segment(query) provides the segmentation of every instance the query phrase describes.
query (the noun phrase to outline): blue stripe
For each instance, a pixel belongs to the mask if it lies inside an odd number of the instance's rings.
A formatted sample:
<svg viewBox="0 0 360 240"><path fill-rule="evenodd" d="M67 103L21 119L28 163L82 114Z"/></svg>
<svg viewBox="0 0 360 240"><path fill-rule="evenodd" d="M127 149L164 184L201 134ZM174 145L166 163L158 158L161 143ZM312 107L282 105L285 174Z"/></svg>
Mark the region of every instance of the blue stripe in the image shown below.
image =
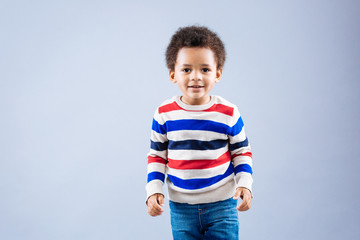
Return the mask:
<svg viewBox="0 0 360 240"><path fill-rule="evenodd" d="M149 182L153 180L161 180L163 183L165 179L165 174L164 174L160 172L152 172L148 174L147 178L147 182Z"/></svg>
<svg viewBox="0 0 360 240"><path fill-rule="evenodd" d="M234 168L235 175L236 174L240 172L247 172L251 174L253 173L252 170L251 166L247 164L240 164Z"/></svg>
<svg viewBox="0 0 360 240"><path fill-rule="evenodd" d="M168 146L168 142L160 143L162 142L155 142L151 140L150 139L151 143L151 149L153 149L157 151L162 151L167 150Z"/></svg>
<svg viewBox="0 0 360 240"><path fill-rule="evenodd" d="M228 141L229 140L224 140L218 139L220 140L204 141L194 140L174 141L169 140L169 144L168 147L169 149L178 150L213 150L225 147L227 145Z"/></svg>
<svg viewBox="0 0 360 240"><path fill-rule="evenodd" d="M161 134L165 134L166 132L166 128L165 124L162 125L158 123L155 119L153 119L152 126L152 130L156 132Z"/></svg>
<svg viewBox="0 0 360 240"><path fill-rule="evenodd" d="M229 146L229 150L232 151L236 149L243 148L241 147L246 147L250 144L248 143L248 139L247 137L244 141L235 143L234 144L230 144Z"/></svg>
<svg viewBox="0 0 360 240"><path fill-rule="evenodd" d="M229 133L230 136L234 136L240 133L244 125L243 121L241 117L240 116L237 122L234 126L230 128Z"/></svg>
<svg viewBox="0 0 360 240"><path fill-rule="evenodd" d="M239 117L238 121L233 127L229 127L228 125L221 123L209 120L186 119L180 120L171 120L167 121L163 124L159 124L155 119L153 119L152 128L156 133L164 134L171 131L188 130L203 130L216 132L229 135L234 136L240 133L243 128L244 124L242 119L243 118Z"/></svg>
<svg viewBox="0 0 360 240"><path fill-rule="evenodd" d="M233 164L230 162L229 166L225 173L220 175L215 176L210 178L187 179L185 180L168 174L168 177L171 182L176 186L180 188L191 190L197 189L201 189L212 185L218 182L232 174L234 171Z"/></svg>
<svg viewBox="0 0 360 240"><path fill-rule="evenodd" d="M187 130L203 130L216 132L220 133L227 134L229 130L229 126L225 124L213 121L207 120L186 119L182 120L177 120L167 121L165 124L168 132L172 131Z"/></svg>

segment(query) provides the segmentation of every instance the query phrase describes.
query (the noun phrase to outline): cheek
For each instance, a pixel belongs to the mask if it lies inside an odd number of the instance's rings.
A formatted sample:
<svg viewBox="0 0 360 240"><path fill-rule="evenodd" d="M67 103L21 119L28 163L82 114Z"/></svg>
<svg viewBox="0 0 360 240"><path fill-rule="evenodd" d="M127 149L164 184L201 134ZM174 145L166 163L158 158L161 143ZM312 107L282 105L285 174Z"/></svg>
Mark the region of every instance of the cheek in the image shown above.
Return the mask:
<svg viewBox="0 0 360 240"><path fill-rule="evenodd" d="M214 84L214 82L210 82L212 83L209 83L208 88L213 88Z"/></svg>
<svg viewBox="0 0 360 240"><path fill-rule="evenodd" d="M187 83L187 81L183 79L179 79L178 82L179 85L186 85Z"/></svg>
<svg viewBox="0 0 360 240"><path fill-rule="evenodd" d="M185 88L185 83L180 81L178 83L179 88Z"/></svg>

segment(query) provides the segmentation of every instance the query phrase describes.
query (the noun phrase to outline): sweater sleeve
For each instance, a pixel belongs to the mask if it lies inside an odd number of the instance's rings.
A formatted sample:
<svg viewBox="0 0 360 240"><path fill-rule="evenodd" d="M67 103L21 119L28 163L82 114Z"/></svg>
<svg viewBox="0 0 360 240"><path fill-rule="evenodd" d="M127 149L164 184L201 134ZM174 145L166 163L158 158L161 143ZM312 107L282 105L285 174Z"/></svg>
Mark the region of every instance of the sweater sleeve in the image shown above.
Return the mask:
<svg viewBox="0 0 360 240"><path fill-rule="evenodd" d="M243 121L239 112L235 106L232 126L229 135L229 149L231 154L231 158L234 166L234 170L237 187L244 187L248 189L252 192L252 184L253 180L252 175L252 157L251 148L247 137L245 133L245 129Z"/></svg>
<svg viewBox="0 0 360 240"><path fill-rule="evenodd" d="M167 155L168 141L167 137L165 124L157 110L154 115L152 126L150 142L150 150L147 156L148 160L147 175L147 179L146 190L147 194L146 201L152 194L159 193L163 194L163 187L165 178L165 174L167 161Z"/></svg>

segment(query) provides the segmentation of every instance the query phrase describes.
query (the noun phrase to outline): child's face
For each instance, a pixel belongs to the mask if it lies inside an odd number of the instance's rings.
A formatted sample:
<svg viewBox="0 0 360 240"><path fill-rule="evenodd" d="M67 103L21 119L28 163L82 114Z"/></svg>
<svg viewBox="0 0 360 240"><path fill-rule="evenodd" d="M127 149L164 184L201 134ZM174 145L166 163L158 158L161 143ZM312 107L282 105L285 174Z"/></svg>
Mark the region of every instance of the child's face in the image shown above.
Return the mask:
<svg viewBox="0 0 360 240"><path fill-rule="evenodd" d="M210 99L209 93L216 82L220 80L222 73L222 69L217 69L217 65L213 51L209 48L197 47L184 47L179 50L174 71L170 70L169 75L172 82L177 83L183 94L182 101L187 104L194 105L200 105L208 103Z"/></svg>

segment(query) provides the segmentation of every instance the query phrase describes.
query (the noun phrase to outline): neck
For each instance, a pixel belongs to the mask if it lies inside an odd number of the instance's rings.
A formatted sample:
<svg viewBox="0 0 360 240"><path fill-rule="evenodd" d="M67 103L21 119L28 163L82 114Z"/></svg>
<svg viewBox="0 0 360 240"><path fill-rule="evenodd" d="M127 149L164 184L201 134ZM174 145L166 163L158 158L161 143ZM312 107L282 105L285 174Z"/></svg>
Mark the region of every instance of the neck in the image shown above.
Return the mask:
<svg viewBox="0 0 360 240"><path fill-rule="evenodd" d="M206 104L210 102L211 98L210 96L207 96L203 98L199 99L187 99L182 96L181 96L180 100L186 104L191 105L202 105Z"/></svg>

